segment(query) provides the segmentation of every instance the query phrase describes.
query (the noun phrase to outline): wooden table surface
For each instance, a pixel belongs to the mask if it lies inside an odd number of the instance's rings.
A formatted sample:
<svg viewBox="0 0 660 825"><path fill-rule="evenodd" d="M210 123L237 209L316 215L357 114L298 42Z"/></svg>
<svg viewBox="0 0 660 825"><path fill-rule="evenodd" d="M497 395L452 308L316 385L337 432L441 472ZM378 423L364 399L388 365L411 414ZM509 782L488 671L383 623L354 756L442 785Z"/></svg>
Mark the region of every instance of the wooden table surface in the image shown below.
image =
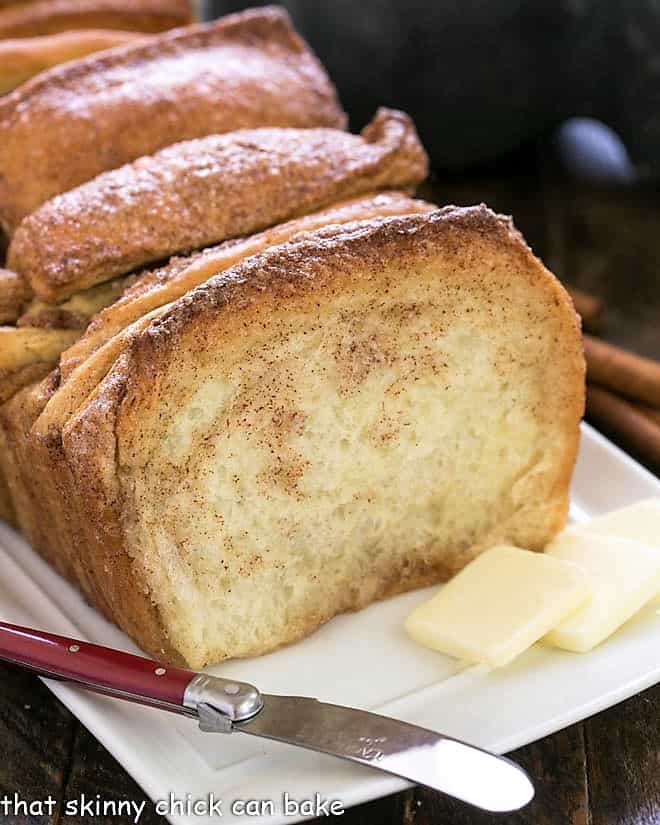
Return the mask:
<svg viewBox="0 0 660 825"><path fill-rule="evenodd" d="M561 279L604 297L607 308L605 338L660 359L660 194L651 190L591 188L564 180L549 158L548 148L539 143L494 166L459 178L438 177L424 193L441 203L467 204L483 201L499 211L511 214L534 250ZM526 810L510 816L479 814L440 795L418 788L351 809L339 820L346 825L480 825L492 822L521 825L659 825L660 817L660 685L636 697L512 754L534 777L538 795ZM104 799L146 799L140 789L107 752L35 677L0 665L0 799L17 793L22 800L40 800L51 795L59 800L100 795ZM129 822L129 818L81 818L67 816L60 807L53 815L0 815L0 823L75 825L82 822L102 825ZM165 825L149 803L140 821L144 825Z"/></svg>

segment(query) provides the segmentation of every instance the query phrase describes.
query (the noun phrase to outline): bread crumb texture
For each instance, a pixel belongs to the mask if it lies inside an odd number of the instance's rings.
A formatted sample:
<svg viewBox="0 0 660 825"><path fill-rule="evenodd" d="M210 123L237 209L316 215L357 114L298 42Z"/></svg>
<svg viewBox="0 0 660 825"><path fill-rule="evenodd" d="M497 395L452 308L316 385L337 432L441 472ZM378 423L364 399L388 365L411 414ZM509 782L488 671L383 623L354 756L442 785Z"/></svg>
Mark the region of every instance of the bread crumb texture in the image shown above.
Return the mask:
<svg viewBox="0 0 660 825"><path fill-rule="evenodd" d="M126 552L158 612L169 646L191 665L202 666L228 657L259 654L305 635L336 614L406 590L446 579L486 547L506 541L540 551L565 521L584 393L584 367L577 320L567 295L506 221L478 206L471 209L446 208L427 216L382 219L348 227L334 227L252 257L190 292L142 334L121 370L124 387L116 418L116 463ZM116 396L117 374L104 380ZM93 404L103 403L103 382Z"/></svg>

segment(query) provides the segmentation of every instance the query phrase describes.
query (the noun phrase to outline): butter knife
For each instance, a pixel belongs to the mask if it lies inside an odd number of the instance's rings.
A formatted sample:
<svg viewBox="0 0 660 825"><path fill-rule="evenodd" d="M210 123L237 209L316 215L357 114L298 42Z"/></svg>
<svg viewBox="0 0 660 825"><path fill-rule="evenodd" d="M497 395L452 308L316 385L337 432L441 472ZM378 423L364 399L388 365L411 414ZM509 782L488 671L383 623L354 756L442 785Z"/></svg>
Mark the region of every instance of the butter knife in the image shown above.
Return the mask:
<svg viewBox="0 0 660 825"><path fill-rule="evenodd" d="M490 812L515 811L528 803L535 793L528 775L512 761L450 737L405 722L366 711L326 703L313 698L262 694L252 685L166 665L125 652L0 621L0 660L34 671L44 677L68 681L95 692L195 718L205 732L238 733L265 738L327 754L374 768L431 788Z"/></svg>

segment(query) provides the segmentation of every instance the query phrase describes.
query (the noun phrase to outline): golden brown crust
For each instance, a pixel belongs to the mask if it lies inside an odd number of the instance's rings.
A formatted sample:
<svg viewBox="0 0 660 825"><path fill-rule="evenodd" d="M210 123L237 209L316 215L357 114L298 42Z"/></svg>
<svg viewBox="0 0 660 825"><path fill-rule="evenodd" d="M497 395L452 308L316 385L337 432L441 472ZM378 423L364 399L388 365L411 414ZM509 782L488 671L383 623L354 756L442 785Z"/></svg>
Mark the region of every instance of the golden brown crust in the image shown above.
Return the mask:
<svg viewBox="0 0 660 825"><path fill-rule="evenodd" d="M274 247L259 255L252 256L223 273L209 279L177 301L140 336L132 350L134 363L143 365L133 375L139 376L136 386L144 386L143 379L156 377L160 358L166 361L182 346L178 335L184 330L195 330L195 323L209 313L213 315L235 303L242 307L250 305L258 295L260 304L265 302L265 292L275 302L287 302L294 293L323 288L324 284L310 278L309 273L318 269L318 259L335 253L339 261L345 255L345 265L369 261L376 271L380 261L412 255L424 248L427 235L440 234L444 248L452 249L460 245L469 246L476 235L495 245L503 246L528 266L537 277L549 278L557 304L568 310L568 316L576 330L580 332L580 323L570 298L562 286L532 253L510 218L496 214L483 205L472 207L445 206L427 215L397 217L347 226L329 226L314 233L310 238ZM584 364L580 337L579 344L582 369ZM584 409L584 386L579 406ZM350 256L344 252L344 247L350 247ZM571 349L575 342L570 340L566 345Z"/></svg>
<svg viewBox="0 0 660 825"><path fill-rule="evenodd" d="M56 301L146 263L254 232L346 198L385 188L414 188L427 174L427 158L410 119L402 113L382 108L360 137L334 129L268 129L244 130L180 143L103 175L49 201L22 221L14 236L8 252L8 266L25 275L37 295L47 301Z"/></svg>
<svg viewBox="0 0 660 825"><path fill-rule="evenodd" d="M346 121L333 87L319 62L292 28L288 16L280 9L264 8L229 16L213 23L197 25L162 34L145 41L76 60L42 73L0 101L0 128L7 139L0 142L0 224L11 234L21 220L51 197L74 188L97 175L178 142L237 129L270 126L310 127L323 126L343 128Z"/></svg>
<svg viewBox="0 0 660 825"><path fill-rule="evenodd" d="M17 525L32 544L60 571L55 552L59 536L55 531L49 544L45 539L47 531L45 514L41 510L37 478L41 469L39 465L31 466L31 462L26 453L29 441L28 437L31 426L35 422L47 399L54 390L53 381L57 379L57 374L52 372L42 381L22 388L8 401L0 406L0 476L9 494L11 511Z"/></svg>
<svg viewBox="0 0 660 825"><path fill-rule="evenodd" d="M50 35L70 30L95 28L127 30L150 33L155 33L190 23L194 19L190 0L38 0L28 4L0 9L0 38L21 38Z"/></svg>
<svg viewBox="0 0 660 825"><path fill-rule="evenodd" d="M419 199L413 199L400 192L384 192L350 200L277 226L251 237L230 241L185 258L174 258L164 267L142 273L118 300L92 320L82 337L62 354L60 365L63 382L67 381L72 372L87 358L103 346L113 337L145 315L180 297L212 276L234 265L248 256L293 239L302 233L315 231L329 224L341 224L385 216L431 212L437 207Z"/></svg>
<svg viewBox="0 0 660 825"><path fill-rule="evenodd" d="M0 95L6 94L39 73L65 62L83 57L96 52L144 39L145 35L133 32L107 29L88 29L72 32L66 32L45 36L0 40Z"/></svg>
<svg viewBox="0 0 660 825"><path fill-rule="evenodd" d="M249 238L210 249L189 259L178 259L163 269L147 273L128 289L124 297L97 319L106 321L97 326L93 321L84 347L75 343L63 353L60 362L61 382L39 418L37 429L43 434L61 431L63 425L73 415L104 377L117 359L125 352L148 325L167 311L172 302L209 278L270 247L291 241L299 241L328 225L353 224L389 215L421 214L433 211L434 207L423 201L410 199L398 192L348 202L296 220Z"/></svg>
<svg viewBox="0 0 660 825"><path fill-rule="evenodd" d="M12 324L17 321L32 296L32 291L25 279L17 273L7 269L0 268L0 324Z"/></svg>
<svg viewBox="0 0 660 825"><path fill-rule="evenodd" d="M0 521L3 521L13 527L17 526L16 518L13 509L11 494L2 470L0 466ZM0 430L0 464L2 460L1 455L4 449L3 444L3 437Z"/></svg>
<svg viewBox="0 0 660 825"><path fill-rule="evenodd" d="M439 259L470 273L474 285L481 270L491 280L487 297L497 307L499 287L487 268L497 260L504 277L542 297L543 306L530 305L532 313L551 315L563 334L556 340L556 368L562 384L546 389L554 412L563 419L560 457L542 491L556 497L536 525L533 518L540 501L531 501L527 532L501 524L482 541L495 540L513 530L512 538L525 539L539 547L565 518L568 484L578 446L578 424L583 404L584 363L581 355L578 322L564 290L533 256L508 223L482 208L462 209L448 208L423 216L388 218L346 226L334 226L246 259L178 300L138 334L79 408L68 412L55 431L41 428L34 412L19 454L19 463L46 466L53 487L39 506L60 516L56 535L37 536L41 553L59 558L60 567L79 584L88 597L151 653L179 660L182 653L173 650L163 618L140 563L140 550L129 542L135 506L126 469L131 462L144 460L150 450L149 433L154 421L178 403L176 397L164 395L169 378L184 369L193 377L209 352L215 359L231 341L240 340L244 332L294 303L298 306L330 302L364 282L385 285L387 268L396 273ZM397 570L373 592L361 592L334 610L358 607L368 601L445 578L479 549L468 547L454 556L415 560L405 575ZM306 635L331 615L321 606L290 626L287 638L269 639L262 649ZM63 522L61 500L77 503ZM527 333L533 347L537 314L532 315ZM36 406L43 411L48 399L42 398ZM105 581L104 592L98 593L98 581ZM354 380L348 363L347 380Z"/></svg>

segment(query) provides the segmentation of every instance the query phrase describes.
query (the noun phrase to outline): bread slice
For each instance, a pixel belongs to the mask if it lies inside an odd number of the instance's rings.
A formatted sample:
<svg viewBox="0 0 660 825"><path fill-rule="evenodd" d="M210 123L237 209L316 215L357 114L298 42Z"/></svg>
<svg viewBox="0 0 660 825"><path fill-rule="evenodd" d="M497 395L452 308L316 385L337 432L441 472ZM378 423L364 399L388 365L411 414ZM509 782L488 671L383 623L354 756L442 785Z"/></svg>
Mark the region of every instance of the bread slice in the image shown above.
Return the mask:
<svg viewBox="0 0 660 825"><path fill-rule="evenodd" d="M137 41L146 36L142 33L108 29L85 29L37 37L29 37L0 40L0 95L6 94L39 73L62 63L89 55L96 52Z"/></svg>
<svg viewBox="0 0 660 825"><path fill-rule="evenodd" d="M126 287L130 278L118 279L77 294L63 304L50 306L30 297L30 292L16 274L7 270L0 270L0 321L16 321L17 326L0 326L0 406L21 390L48 375L58 363L61 352L73 344L94 314L117 298ZM16 525L11 490L7 481L4 467L7 449L6 441L0 429L0 520ZM27 415L22 396L19 400L22 423Z"/></svg>
<svg viewBox="0 0 660 825"><path fill-rule="evenodd" d="M71 30L95 28L118 29L153 33L188 24L193 20L192 0L37 0L32 3L11 5L7 9L0 3L0 38L23 38L48 35Z"/></svg>
<svg viewBox="0 0 660 825"><path fill-rule="evenodd" d="M145 299L125 302L124 298L115 305L118 309L124 304L121 314L109 308L106 317L127 320L127 311L142 309L132 321L101 343L95 335L91 340L96 346L84 355L77 341L61 355L57 383L51 384L52 393L38 392L44 406L31 405L35 414L26 427L43 443L52 442L59 444L64 427L85 402L122 354L126 352L149 325L169 311L173 301L197 285L267 248L286 241L300 241L310 236L310 230L330 225L353 224L359 217L362 221L385 215L424 214L436 209L424 201L407 198L398 192L385 195L358 199L291 222L235 243L227 243L194 256L184 266L185 259L179 259L162 269L152 273L148 272L127 291L125 298ZM44 467L52 458L45 451L32 459ZM171 301L165 305L162 300L167 294Z"/></svg>
<svg viewBox="0 0 660 825"><path fill-rule="evenodd" d="M173 258L166 266L141 273L116 301L109 305L92 320L82 337L63 353L60 362L62 381L67 381L72 372L86 359L123 330L147 314L177 299L190 290L249 256L330 224L342 224L379 217L431 212L435 206L420 199L413 199L400 192L390 191L351 199L273 227L261 233L221 244L190 256Z"/></svg>
<svg viewBox="0 0 660 825"><path fill-rule="evenodd" d="M109 281L79 292L61 304L47 304L34 297L24 308L14 327L0 327L0 342L5 344L0 356L1 404L23 387L41 378L59 363L58 399L48 406L54 414L42 417L50 426L59 427L59 413L86 396L90 382L96 382L103 376L118 354L163 307L206 279L258 251L331 223L342 223L384 215L396 215L427 212L436 208L424 201L410 198L399 192L387 192L344 202L247 238L213 247L191 256L173 259L166 267ZM11 299L21 281L10 270L0 270L8 275L6 294L2 295L3 280L0 276L0 310L4 299L9 310L17 304ZM63 389L73 373L77 380ZM84 371L76 369L87 360ZM85 340L77 341L81 334Z"/></svg>
<svg viewBox="0 0 660 825"><path fill-rule="evenodd" d="M186 27L55 67L27 82L0 101L0 223L10 236L21 219L52 197L73 188L103 172L115 168L177 142L243 128L272 126L344 128L346 121L332 85L321 65L292 27L286 12L273 7L242 12L210 23Z"/></svg>
<svg viewBox="0 0 660 825"><path fill-rule="evenodd" d="M2 274L15 275L9 270L0 270L0 311L6 307L5 317L21 313L15 325L0 325L0 405L25 385L43 377L59 362L60 354L75 342L94 315L120 296L133 278L123 278L80 292L64 303L56 305L45 304L33 298L20 308L17 301L12 303L12 292L17 297L21 279L14 293L15 279L10 277L3 281Z"/></svg>
<svg viewBox="0 0 660 825"><path fill-rule="evenodd" d="M195 286L255 253L287 240L304 238L310 231L331 224L344 224L386 215L426 213L435 209L432 205L395 191L355 199L287 223L246 239L227 243L187 258L177 258L164 268L143 273L111 309L98 317L106 323L91 323L85 345L74 343L60 356L60 367L42 383L18 393L24 384L11 388L17 395L4 412L8 433L3 447L0 425L0 510L8 521L15 508L19 514L18 523L36 548L43 548L46 555L53 552L53 542L43 530L45 490L53 481L61 467L59 453L62 429L108 372L114 363L148 325L168 309L168 304ZM58 308L34 302L22 317L23 322L49 320L54 312L61 326L68 317L74 319L90 308L98 292L114 286L112 282L76 295ZM3 476L13 479L2 495ZM51 524L62 515L57 510L47 519ZM23 443L28 437L34 440L32 452ZM68 538L62 551L67 554L70 543ZM32 500L40 502L35 511L30 504ZM11 496L18 501L10 508ZM41 370L30 381L45 373ZM12 451L27 457L18 458Z"/></svg>
<svg viewBox="0 0 660 825"><path fill-rule="evenodd" d="M39 505L50 529L37 538L40 550L81 586L87 597L152 654L198 667L229 657L260 654L306 635L334 615L405 590L445 579L490 544L509 542L540 550L564 523L584 401L584 366L578 318L564 289L531 253L509 222L479 207L332 226L250 257L189 292L143 328L57 432L26 424L18 455L18 475L37 465L46 476ZM18 432L20 417L15 399L2 410L6 433ZM52 463L34 460L41 449Z"/></svg>
<svg viewBox="0 0 660 825"><path fill-rule="evenodd" d="M99 324L92 323L84 342L70 344L60 358L60 366L41 383L23 388L46 373L57 362L57 350L47 364L35 363L30 371L14 372L9 396L15 394L4 410L4 428L0 425L0 518L21 528L30 541L65 575L70 568L63 568L60 559L70 559L77 536L67 538L68 530L54 528L56 524L68 524L69 504L64 514L58 505L47 517L44 501L66 500L66 493L55 485L62 469L59 449L63 427L120 356L149 323L168 309L167 304L206 280L255 253L329 224L341 224L387 215L425 213L435 209L432 205L397 192L385 192L351 200L273 228L257 235L224 244L189 257L175 259L160 269L145 272L128 288L120 301L99 316ZM134 279L130 276L80 292L62 304L53 306L34 299L18 320L18 324L76 329L103 305L111 304L118 290ZM61 342L62 348L72 342L68 338Z"/></svg>
<svg viewBox="0 0 660 825"><path fill-rule="evenodd" d="M414 188L427 176L427 158L411 120L402 113L382 108L359 137L336 129L296 129L280 128L245 130L183 142L104 174L51 200L21 222L8 250L8 266L26 276L36 294L46 301L57 301L142 265L262 229L346 198L385 188Z"/></svg>

